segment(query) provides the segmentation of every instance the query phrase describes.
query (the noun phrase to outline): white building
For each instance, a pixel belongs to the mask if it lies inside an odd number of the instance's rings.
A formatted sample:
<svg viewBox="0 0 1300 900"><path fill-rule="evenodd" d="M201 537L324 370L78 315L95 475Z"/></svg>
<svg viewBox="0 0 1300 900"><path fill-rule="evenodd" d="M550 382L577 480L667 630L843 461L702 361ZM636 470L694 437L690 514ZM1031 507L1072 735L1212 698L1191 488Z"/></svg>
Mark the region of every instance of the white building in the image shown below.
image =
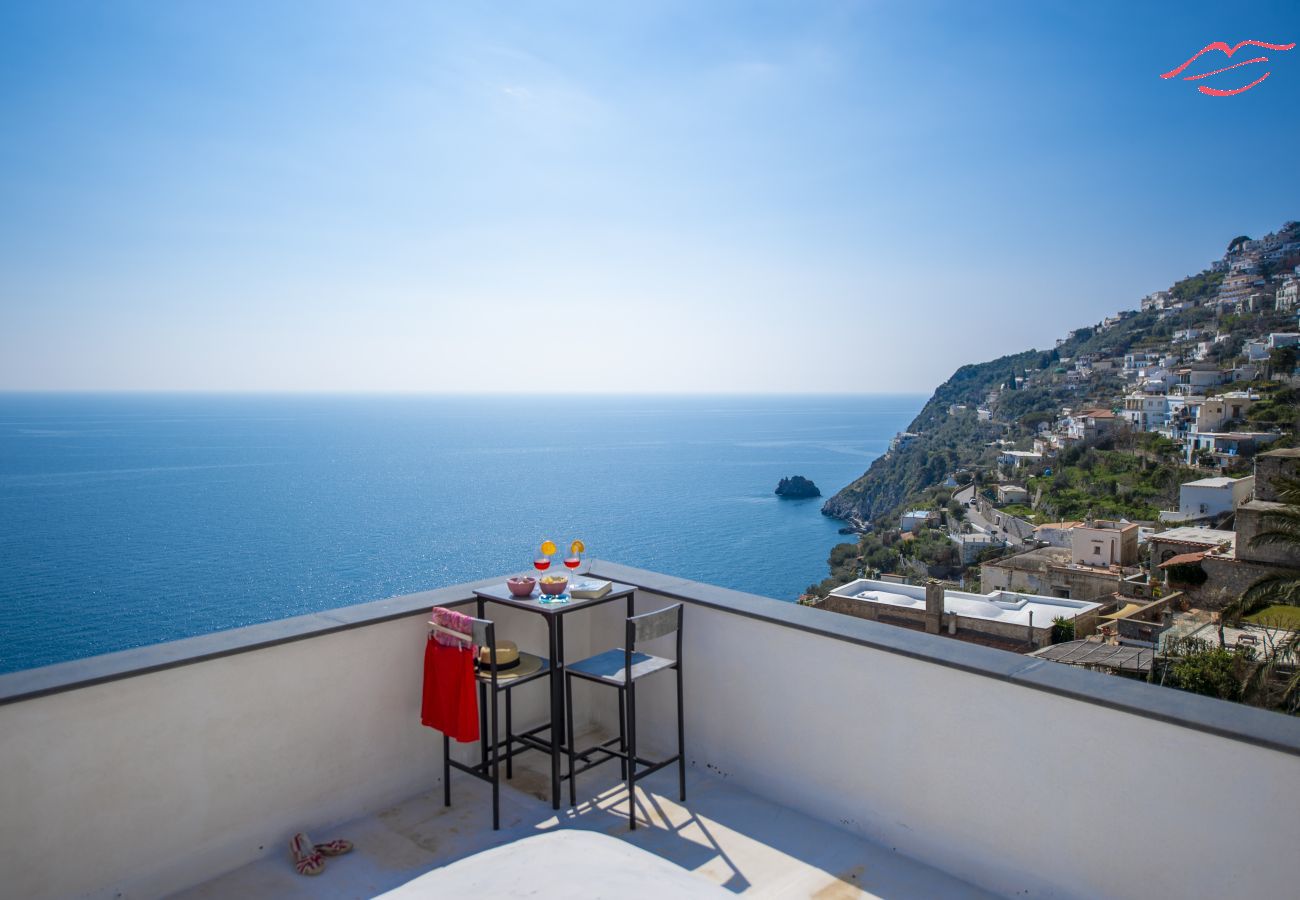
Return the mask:
<svg viewBox="0 0 1300 900"><path fill-rule="evenodd" d="M1020 503L1028 500L1028 492L1026 488L1020 485L1008 484L999 484L996 489L997 498L1000 503Z"/></svg>
<svg viewBox="0 0 1300 900"><path fill-rule="evenodd" d="M975 532L970 534L954 534L949 536L957 547L963 565L969 565L975 562L981 553L992 548L1002 546L1004 542L995 536L981 532Z"/></svg>
<svg viewBox="0 0 1300 900"><path fill-rule="evenodd" d="M1225 374L1215 366L1206 364L1187 368L1179 371L1180 381L1195 390L1219 385L1225 382Z"/></svg>
<svg viewBox="0 0 1300 900"><path fill-rule="evenodd" d="M931 510L911 510L903 514L900 518L900 531L916 532L932 522L938 520L938 513Z"/></svg>
<svg viewBox="0 0 1300 900"><path fill-rule="evenodd" d="M1124 397L1124 407L1122 414L1129 422L1132 428L1143 431L1155 431L1165 427L1169 420L1169 402L1165 394L1133 393Z"/></svg>
<svg viewBox="0 0 1300 900"><path fill-rule="evenodd" d="M1071 534L1073 529L1084 524L1080 521L1046 523L1038 526L1034 529L1034 539L1053 547L1071 548Z"/></svg>
<svg viewBox="0 0 1300 900"><path fill-rule="evenodd" d="M1003 636L1035 634L1035 642L1042 639L1050 630L1055 619L1094 619L1102 603L997 590L982 595L943 588L943 625L948 626L953 634L968 630ZM831 595L867 602L884 615L909 613L916 618L927 612L926 586L901 584L860 578L833 591Z"/></svg>
<svg viewBox="0 0 1300 900"><path fill-rule="evenodd" d="M1140 303L1141 311L1156 310L1164 309L1167 303L1173 298L1169 291L1155 291L1143 298Z"/></svg>
<svg viewBox="0 0 1300 900"><path fill-rule="evenodd" d="M1184 447L1186 454L1186 461L1190 464L1195 462L1197 455L1203 451L1211 455L1210 463L1221 468L1226 468L1242 457L1252 454L1264 446L1278 439L1281 435L1277 433L1267 432L1198 432L1186 434Z"/></svg>
<svg viewBox="0 0 1300 900"><path fill-rule="evenodd" d="M1136 564L1138 555L1138 526L1134 523L1099 520L1090 525L1086 524L1074 527L1070 532L1071 562L1076 565L1103 567L1115 565L1128 566Z"/></svg>
<svg viewBox="0 0 1300 900"><path fill-rule="evenodd" d="M1241 503L1249 499L1253 490L1253 475L1236 479L1220 476L1201 479L1185 483L1180 488L1179 510L1161 514L1161 521L1193 521L1213 518L1233 510Z"/></svg>
<svg viewBox="0 0 1300 900"><path fill-rule="evenodd" d="M1243 392L1232 392L1218 397L1204 398L1195 406L1195 421L1191 431L1201 433L1218 432L1229 422L1244 419L1255 398Z"/></svg>
<svg viewBox="0 0 1300 900"><path fill-rule="evenodd" d="M918 433L906 432L900 432L893 437L890 443L889 450L892 451L906 447L920 436Z"/></svg>
<svg viewBox="0 0 1300 900"><path fill-rule="evenodd" d="M1025 465L1040 463L1044 456L1039 452L1029 451L1005 450L1000 453L998 457L999 463L1010 468L1018 468Z"/></svg>
<svg viewBox="0 0 1300 900"><path fill-rule="evenodd" d="M1282 281L1275 294L1275 308L1280 312L1288 312L1300 306L1300 277L1289 275Z"/></svg>

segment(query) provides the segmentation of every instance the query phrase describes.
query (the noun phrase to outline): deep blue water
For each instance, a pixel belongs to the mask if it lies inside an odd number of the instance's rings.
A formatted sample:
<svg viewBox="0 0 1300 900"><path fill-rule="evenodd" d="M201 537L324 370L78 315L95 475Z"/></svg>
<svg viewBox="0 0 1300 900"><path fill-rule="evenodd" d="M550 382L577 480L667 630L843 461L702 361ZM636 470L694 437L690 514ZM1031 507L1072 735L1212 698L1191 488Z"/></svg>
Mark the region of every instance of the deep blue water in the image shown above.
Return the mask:
<svg viewBox="0 0 1300 900"><path fill-rule="evenodd" d="M0 394L0 672L31 667L527 569L541 539L583 539L594 556L785 599L826 575L826 557L841 524L818 514L821 501L778 500L772 492L781 475L805 474L828 495L858 476L923 405L921 396L781 397L374 397Z"/></svg>

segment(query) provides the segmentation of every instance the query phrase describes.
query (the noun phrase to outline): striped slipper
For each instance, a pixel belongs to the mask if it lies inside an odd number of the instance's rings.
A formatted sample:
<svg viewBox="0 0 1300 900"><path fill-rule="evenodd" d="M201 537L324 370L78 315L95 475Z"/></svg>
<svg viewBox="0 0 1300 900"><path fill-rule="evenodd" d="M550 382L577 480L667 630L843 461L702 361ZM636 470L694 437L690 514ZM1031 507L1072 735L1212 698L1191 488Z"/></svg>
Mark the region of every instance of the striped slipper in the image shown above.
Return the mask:
<svg viewBox="0 0 1300 900"><path fill-rule="evenodd" d="M345 839L338 839L315 845L314 848L317 852L326 856L339 856L350 852L353 848L353 843Z"/></svg>
<svg viewBox="0 0 1300 900"><path fill-rule="evenodd" d="M296 871L301 875L313 876L321 873L326 866L322 856L306 834L301 832L294 835L290 843L290 847Z"/></svg>

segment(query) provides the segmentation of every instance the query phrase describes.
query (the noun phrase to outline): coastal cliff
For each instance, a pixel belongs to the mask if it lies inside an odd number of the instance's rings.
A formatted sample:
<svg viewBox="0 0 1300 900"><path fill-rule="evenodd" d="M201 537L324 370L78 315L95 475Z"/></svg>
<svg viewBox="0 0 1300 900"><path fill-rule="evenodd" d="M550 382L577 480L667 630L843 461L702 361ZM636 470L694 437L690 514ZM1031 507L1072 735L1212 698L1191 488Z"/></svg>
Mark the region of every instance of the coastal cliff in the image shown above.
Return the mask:
<svg viewBox="0 0 1300 900"><path fill-rule="evenodd" d="M824 515L863 524L895 511L910 497L944 480L949 473L977 464L984 455L986 443L995 439L1001 430L991 422L981 422L976 410L991 390L1016 379L1026 368L1046 368L1058 355L1032 350L982 363L963 366L937 389L907 429L915 437L873 461L866 473L828 499L821 509Z"/></svg>
<svg viewBox="0 0 1300 900"><path fill-rule="evenodd" d="M1048 351L1031 350L960 368L937 389L904 434L862 476L826 500L822 513L861 526L895 517L906 504L924 501L923 493L953 477L996 471L998 447L1029 451L1035 439L1055 430L1066 444L1098 445L1095 434L1064 435L1061 424L1068 413L1093 412L1128 423L1126 399L1148 389L1162 397L1176 381L1203 394L1243 389L1249 401L1237 425L1253 432L1274 431L1276 446L1289 446L1300 426L1300 392L1294 384L1298 351L1274 340L1295 329L1296 285L1300 283L1300 222L1290 222L1259 241L1235 238L1222 258L1207 269L1142 298L1139 310L1124 310L1095 325L1075 329ZM1110 485L1112 497L1097 497L1098 480L1089 472L1076 479L1070 473L1078 454L1066 454L1048 466L1057 476L1042 485L1049 509L1060 515L1101 508L1116 516L1154 517L1151 478ZM1174 463L1184 459L1183 448L1151 427L1138 427L1129 435L1127 424L1108 441L1122 440L1129 464L1148 472L1166 456ZM1139 437L1149 445L1138 458L1131 451ZM1164 465L1172 476L1186 474Z"/></svg>

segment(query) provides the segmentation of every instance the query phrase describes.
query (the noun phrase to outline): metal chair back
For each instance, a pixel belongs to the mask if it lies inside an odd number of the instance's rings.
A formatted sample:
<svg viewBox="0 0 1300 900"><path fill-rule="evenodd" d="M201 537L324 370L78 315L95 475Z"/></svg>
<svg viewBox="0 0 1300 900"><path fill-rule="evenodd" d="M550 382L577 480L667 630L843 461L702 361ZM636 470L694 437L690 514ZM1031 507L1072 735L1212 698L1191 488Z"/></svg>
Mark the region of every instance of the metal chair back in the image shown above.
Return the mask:
<svg viewBox="0 0 1300 900"><path fill-rule="evenodd" d="M679 603L660 610L628 618L628 645L650 640L679 631L681 627L683 605Z"/></svg>
<svg viewBox="0 0 1300 900"><path fill-rule="evenodd" d="M633 682L634 653L637 643L676 633L676 659L679 666L682 653L682 633L683 605L679 603L654 612L629 617L626 621L626 637L624 658L625 678L625 685L630 687Z"/></svg>

